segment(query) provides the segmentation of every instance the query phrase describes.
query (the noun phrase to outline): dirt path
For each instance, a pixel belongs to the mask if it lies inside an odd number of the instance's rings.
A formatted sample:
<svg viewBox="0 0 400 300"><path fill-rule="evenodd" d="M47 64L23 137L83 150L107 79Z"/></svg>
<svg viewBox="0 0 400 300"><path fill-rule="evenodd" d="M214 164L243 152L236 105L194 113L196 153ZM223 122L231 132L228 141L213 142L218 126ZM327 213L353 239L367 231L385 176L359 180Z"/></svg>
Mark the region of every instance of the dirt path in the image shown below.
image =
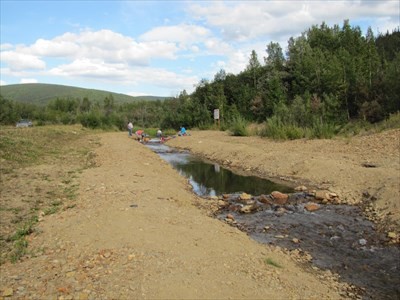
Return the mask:
<svg viewBox="0 0 400 300"><path fill-rule="evenodd" d="M302 140L278 142L256 137L231 137L226 132L210 131L192 131L191 136L179 137L168 141L169 146L188 149L192 152L222 164L230 168L245 170L250 174L257 174L264 177L285 179L288 183L296 185L303 184L337 193L344 202L351 204L362 202L370 204L377 210L369 217L389 220L392 226L386 230L400 231L400 130L396 129L373 135L357 137L350 139L316 140Z"/></svg>
<svg viewBox="0 0 400 300"><path fill-rule="evenodd" d="M96 150L98 167L85 170L81 176L79 194L76 207L56 214L45 216L30 239L29 250L35 254L15 264L7 263L1 266L0 297L39 299L49 298L68 299L217 299L234 298L259 299L335 299L354 296L345 283L338 283L330 272L322 272L297 263L280 249L259 244L238 230L210 217L194 205L199 200L191 192L187 182L148 148L128 138L125 133L108 133L101 135L101 146ZM232 144L238 160L246 160L248 155L258 155L250 151L244 158L240 151L247 147L238 139ZM181 141L197 146L209 133L199 133ZM215 134L216 141L229 138ZM214 145L213 139L208 139Z"/></svg>

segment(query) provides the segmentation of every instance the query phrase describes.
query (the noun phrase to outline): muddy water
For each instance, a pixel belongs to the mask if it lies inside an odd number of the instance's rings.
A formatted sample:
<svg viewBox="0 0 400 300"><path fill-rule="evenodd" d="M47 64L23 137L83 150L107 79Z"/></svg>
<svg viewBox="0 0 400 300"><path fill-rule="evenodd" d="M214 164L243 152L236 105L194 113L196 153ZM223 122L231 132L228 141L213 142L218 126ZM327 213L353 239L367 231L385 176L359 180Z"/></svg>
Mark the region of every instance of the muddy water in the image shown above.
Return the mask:
<svg viewBox="0 0 400 300"><path fill-rule="evenodd" d="M400 250L398 246L387 244L388 240L386 236L377 231L374 224L363 217L362 212L358 207L342 205L320 205L320 209L311 213L305 209L305 204L314 200L305 193L292 193L290 188L272 183L267 183L261 181L259 185L252 185L256 177L249 179L242 176L234 177L226 170L211 163L203 162L186 152L179 152L164 145L158 144L148 144L149 147L167 161L183 175L189 178L196 193L202 196L230 194L229 198L225 199L226 205L222 206L216 215L218 219L226 221L246 232L253 238L261 243L276 245L291 250L298 249L310 253L312 257L311 263L322 269L328 269L340 275L342 280L355 285L360 288L360 293L364 299L400 299ZM275 205L268 194L274 190L290 193L289 201L283 205ZM264 195L259 197L255 196L246 203L241 200L237 192L244 192L254 195ZM241 208L250 204L252 208L251 213L241 213ZM221 179L209 180L214 175L223 174Z"/></svg>

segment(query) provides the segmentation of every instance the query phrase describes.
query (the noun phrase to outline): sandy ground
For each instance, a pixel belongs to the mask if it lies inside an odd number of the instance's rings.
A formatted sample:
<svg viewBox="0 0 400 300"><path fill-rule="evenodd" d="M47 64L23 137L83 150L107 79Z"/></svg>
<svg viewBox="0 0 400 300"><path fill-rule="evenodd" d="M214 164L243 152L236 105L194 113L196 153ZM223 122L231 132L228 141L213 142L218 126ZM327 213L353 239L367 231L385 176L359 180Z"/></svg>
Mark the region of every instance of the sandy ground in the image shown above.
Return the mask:
<svg viewBox="0 0 400 300"><path fill-rule="evenodd" d="M211 217L196 205L202 201L193 194L186 180L145 146L127 137L126 133L107 133L101 135L101 145L96 151L96 167L85 170L81 175L77 206L59 213L45 216L29 239L30 256L15 264L7 263L1 266L0 298L59 299L304 299L324 299L355 298L353 291L347 284L339 282L333 274L312 268L309 264L300 264L282 249L257 243L241 231ZM191 136L181 137L168 141L169 146L186 148L236 169L264 176L282 178L293 184L305 184L321 186L335 192L348 201L359 201L364 191L377 198L375 204L394 220L399 220L399 131L391 131L380 135L350 140L277 142L252 137L240 138L231 137L221 132L191 132ZM362 163L375 164L376 168L363 168Z"/></svg>
<svg viewBox="0 0 400 300"><path fill-rule="evenodd" d="M400 130L396 129L381 133L347 139L315 140L275 141L257 137L231 137L226 132L210 131L190 131L191 136L179 137L168 141L169 146L187 149L194 153L222 164L235 170L241 170L250 174L255 174L267 178L284 180L291 185L305 185L310 188L327 190L338 194L343 202L350 204L364 203L373 206L375 219L384 219L388 220L392 229L400 230Z"/></svg>

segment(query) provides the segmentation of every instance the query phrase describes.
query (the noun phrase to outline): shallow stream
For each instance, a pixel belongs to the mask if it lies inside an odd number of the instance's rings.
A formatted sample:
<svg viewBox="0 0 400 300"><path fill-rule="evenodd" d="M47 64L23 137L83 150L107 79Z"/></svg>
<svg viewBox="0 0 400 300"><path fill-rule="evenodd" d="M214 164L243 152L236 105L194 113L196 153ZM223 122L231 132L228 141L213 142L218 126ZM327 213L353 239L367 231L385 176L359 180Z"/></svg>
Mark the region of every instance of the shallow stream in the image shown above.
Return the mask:
<svg viewBox="0 0 400 300"><path fill-rule="evenodd" d="M320 205L320 209L310 212L305 209L305 204L312 200L307 193L294 193L292 188L257 177L238 175L214 163L204 161L186 152L178 151L163 144L152 142L146 145L172 165L182 175L189 179L195 193L204 197L225 195L227 204L219 210L216 216L219 220L224 220L244 231L250 236L261 243L275 245L291 250L299 249L310 253L312 257L311 263L321 269L330 270L340 275L341 279L358 287L364 299L400 299L400 268L399 264L400 248L396 245L387 245L388 239L384 234L377 232L374 224L363 217L362 211L357 206L339 205ZM288 202L283 205L276 205L266 200L272 191L279 191L290 195ZM239 198L242 192L254 195L250 201L254 210L250 213L241 213L240 208L244 206L243 201Z"/></svg>

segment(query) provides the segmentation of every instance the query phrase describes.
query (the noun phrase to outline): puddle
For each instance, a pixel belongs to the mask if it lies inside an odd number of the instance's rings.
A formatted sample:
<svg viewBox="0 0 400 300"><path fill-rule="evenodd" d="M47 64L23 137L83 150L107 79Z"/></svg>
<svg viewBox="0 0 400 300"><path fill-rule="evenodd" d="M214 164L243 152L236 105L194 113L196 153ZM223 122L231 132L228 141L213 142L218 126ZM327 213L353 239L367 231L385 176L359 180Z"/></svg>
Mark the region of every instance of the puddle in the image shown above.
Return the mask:
<svg viewBox="0 0 400 300"><path fill-rule="evenodd" d="M364 299L400 299L400 249L398 245L387 246L388 238L377 231L374 224L363 217L359 207L344 205L329 205L319 204L319 210L309 212L305 207L306 203L315 200L306 193L294 193L290 188L256 177L240 176L215 164L205 162L187 152L179 152L163 144L150 143L146 145L157 153L190 181L195 192L201 196L210 196L226 194L231 194L224 201L227 205L220 206L220 210L216 214L217 218L241 229L260 243L275 245L291 250L299 249L300 252L308 252L312 257L311 263L321 269L328 269L340 275L342 280L363 289L362 295ZM284 205L275 205L269 194L275 190L291 194L288 200ZM261 195L245 201L241 200L239 196L240 191L253 195Z"/></svg>

